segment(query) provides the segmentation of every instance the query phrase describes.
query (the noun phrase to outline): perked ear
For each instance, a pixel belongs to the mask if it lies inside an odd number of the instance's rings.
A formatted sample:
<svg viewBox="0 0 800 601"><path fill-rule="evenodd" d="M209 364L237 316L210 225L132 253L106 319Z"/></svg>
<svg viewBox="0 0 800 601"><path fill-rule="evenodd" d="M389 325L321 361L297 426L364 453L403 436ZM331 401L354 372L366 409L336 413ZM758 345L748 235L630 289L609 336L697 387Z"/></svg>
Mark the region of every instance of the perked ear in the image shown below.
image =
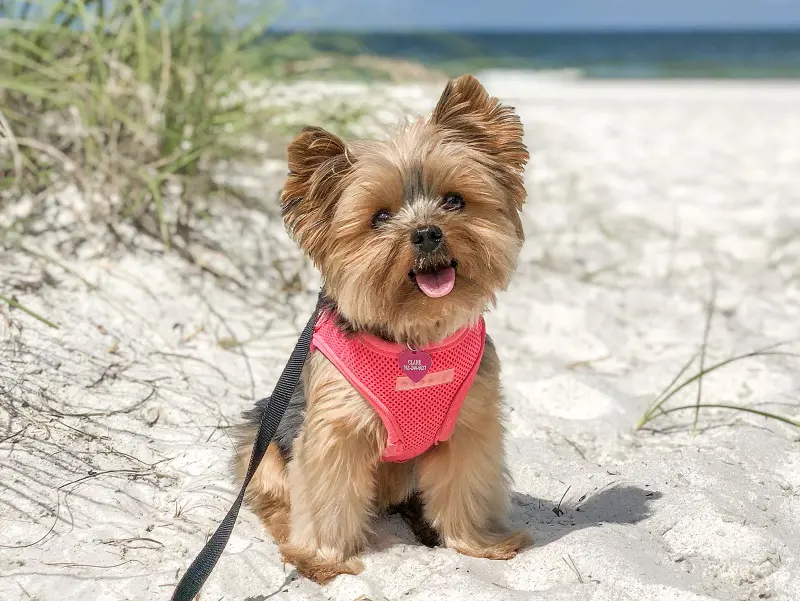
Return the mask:
<svg viewBox="0 0 800 601"><path fill-rule="evenodd" d="M323 256L329 225L337 202L343 191L347 174L352 171L352 161L343 140L321 128L307 126L288 148L289 175L281 193L282 214L287 228L313 262L319 266L319 259Z"/></svg>
<svg viewBox="0 0 800 601"><path fill-rule="evenodd" d="M470 75L464 75L447 83L438 103L431 116L430 123L437 125L464 143L483 153L491 162L496 174L514 199L518 210L522 208L526 196L523 173L529 158L529 153L523 141L523 129L520 119L513 108L502 104L497 98L491 97L477 79Z"/></svg>

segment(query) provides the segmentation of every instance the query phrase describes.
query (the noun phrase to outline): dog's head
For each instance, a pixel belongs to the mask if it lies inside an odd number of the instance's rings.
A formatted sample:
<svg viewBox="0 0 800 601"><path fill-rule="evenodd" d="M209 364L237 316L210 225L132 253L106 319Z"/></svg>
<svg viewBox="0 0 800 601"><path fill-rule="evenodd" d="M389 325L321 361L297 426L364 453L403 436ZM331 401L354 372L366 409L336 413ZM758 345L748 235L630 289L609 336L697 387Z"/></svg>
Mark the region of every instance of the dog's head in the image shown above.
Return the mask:
<svg viewBox="0 0 800 601"><path fill-rule="evenodd" d="M356 328L379 332L395 341L424 344L448 335L473 320L495 299L495 292L508 286L524 237L519 213L526 197L523 174L528 158L521 122L514 110L490 96L472 75L449 82L429 119L409 126L388 142L346 142L321 128L306 128L288 148L290 174L281 195L285 225L322 272L327 294L335 301L341 314Z"/></svg>

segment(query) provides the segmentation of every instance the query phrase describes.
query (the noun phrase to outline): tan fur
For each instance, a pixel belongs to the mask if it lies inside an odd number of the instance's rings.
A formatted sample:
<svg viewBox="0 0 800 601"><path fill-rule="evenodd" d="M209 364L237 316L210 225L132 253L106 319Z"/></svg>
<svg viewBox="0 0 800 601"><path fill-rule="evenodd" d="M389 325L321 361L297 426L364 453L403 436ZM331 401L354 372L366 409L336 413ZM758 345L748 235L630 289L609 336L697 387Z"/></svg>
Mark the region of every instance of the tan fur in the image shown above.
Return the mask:
<svg viewBox="0 0 800 601"><path fill-rule="evenodd" d="M289 467L288 480L290 489L292 530L287 544L280 546L285 560L308 572L330 574L360 572L360 563L352 560L365 546L369 529L369 521L375 509L375 473L387 432L376 413L323 355L316 353L310 358L306 387L308 403L305 421L294 445L294 458Z"/></svg>
<svg viewBox="0 0 800 601"><path fill-rule="evenodd" d="M285 463L275 445L271 444L255 473L247 490L245 500L251 508L259 517L278 544L288 540L289 530L289 515L290 499L287 484ZM235 470L237 480L242 481L247 471L256 431L252 429L242 435L236 453Z"/></svg>
<svg viewBox="0 0 800 601"><path fill-rule="evenodd" d="M421 457L419 471L419 487L423 495L427 515L434 527L440 532L446 546L468 555L493 559L509 559L531 540L526 533L510 531L504 522L510 508L509 487L510 479L505 465L503 443L504 428L500 416L499 360L493 347L487 346L478 376L464 402L455 431L449 440L441 443Z"/></svg>
<svg viewBox="0 0 800 601"><path fill-rule="evenodd" d="M326 292L352 329L370 331L389 340L416 346L436 342L478 319L510 281L524 237L519 214L526 197L522 174L529 156L522 140L522 125L513 110L488 95L474 77L466 76L449 83L431 117L408 126L389 142L347 142L319 128L307 128L289 147L290 174L281 197L286 226L323 274ZM274 535L284 559L310 578L323 583L342 573L357 573L363 568L357 556L368 543L372 516L421 492L426 517L445 544L465 554L495 559L511 558L531 539L525 532L512 532L506 524L509 511L509 477L505 466L500 408L499 361L492 345L487 344L479 372L466 398L452 437L417 458L403 464L381 463L387 432L374 410L324 356L313 352L304 368L305 416L286 466L277 448L271 445L247 492L247 502ZM451 262L458 266L455 286L450 294L433 300L420 292L409 273ZM433 254L423 255L411 248L410 234L420 227L438 226L445 240ZM253 433L245 433L236 461L240 479L246 470ZM463 210L447 210L442 203L447 194L458 194L466 201ZM388 221L375 226L373 216L384 209L392 216Z"/></svg>
<svg viewBox="0 0 800 601"><path fill-rule="evenodd" d="M451 136L479 150L495 173L502 185L507 188L520 211L526 195L524 184L523 173L530 155L523 142L523 129L519 118L511 107L505 106L489 95L477 79L471 76L465 76L448 83L437 106L434 110L430 121Z"/></svg>
<svg viewBox="0 0 800 601"><path fill-rule="evenodd" d="M336 299L340 309L357 328L372 329L380 325L384 337L417 346L442 339L475 319L495 300L495 291L507 288L524 237L518 213L525 200L522 172L529 155L522 141L522 125L513 110L488 95L474 77L466 76L449 83L429 121L418 121L388 141L361 141L346 144L338 137L318 128L308 128L289 146L290 175L282 193L282 206L288 228L324 275L328 292ZM467 202L465 213L452 214L438 210L425 221L446 231L450 251L460 266L455 292L437 301L436 310L430 311L430 300L421 296L407 277L413 258L408 242L410 232L423 223L424 215L403 205L407 180L419 179L419 194L431 200L453 191L461 194ZM391 223L376 232L372 229L371 217L382 208L396 214Z"/></svg>
<svg viewBox="0 0 800 601"><path fill-rule="evenodd" d="M376 498L376 507L381 510L385 510L406 500L415 492L417 484L416 473L416 460L402 463L385 462L379 463L376 476L377 483Z"/></svg>

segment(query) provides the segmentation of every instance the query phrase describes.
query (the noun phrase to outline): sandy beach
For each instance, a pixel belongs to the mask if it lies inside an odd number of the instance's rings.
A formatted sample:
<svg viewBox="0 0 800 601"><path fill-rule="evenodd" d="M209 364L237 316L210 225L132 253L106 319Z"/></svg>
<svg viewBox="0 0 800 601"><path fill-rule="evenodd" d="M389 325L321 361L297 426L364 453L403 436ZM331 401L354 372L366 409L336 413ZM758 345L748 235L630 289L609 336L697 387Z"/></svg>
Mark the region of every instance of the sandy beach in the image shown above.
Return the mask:
<svg viewBox="0 0 800 601"><path fill-rule="evenodd" d="M536 543L508 563L468 558L447 549L421 548L398 518L378 519L365 571L320 588L281 563L274 545L253 514L243 511L227 550L199 598L203 601L462 601L743 601L800 599L800 428L755 414L719 408L701 409L693 434L694 409L663 413L635 431L646 410L706 342L704 366L800 337L800 84L776 82L600 82L537 77L533 74L493 72L480 77L487 89L518 108L532 155L524 220L527 240L515 279L486 320L502 361L508 425L507 450L514 482L513 521L531 529ZM203 234L237 255L188 248L222 279L145 239L131 249L110 245L104 227L87 224L86 203L69 188L48 200L60 226L23 242L28 252L0 248L0 291L55 323L57 330L0 303L0 600L164 601L237 494L227 466L234 450L229 431L253 400L269 393L315 301L318 278L286 235L278 215L238 208L215 216ZM715 370L702 379L703 404L735 405L800 421L800 344L786 344ZM404 84L385 89L411 114L432 109L440 87ZM264 199L274 199L286 167L279 161L264 165ZM696 381L669 399L662 409L693 405L699 400ZM688 380L701 369L699 356L676 382ZM347 94L368 94L356 84L347 84ZM23 218L24 205L1 218Z"/></svg>

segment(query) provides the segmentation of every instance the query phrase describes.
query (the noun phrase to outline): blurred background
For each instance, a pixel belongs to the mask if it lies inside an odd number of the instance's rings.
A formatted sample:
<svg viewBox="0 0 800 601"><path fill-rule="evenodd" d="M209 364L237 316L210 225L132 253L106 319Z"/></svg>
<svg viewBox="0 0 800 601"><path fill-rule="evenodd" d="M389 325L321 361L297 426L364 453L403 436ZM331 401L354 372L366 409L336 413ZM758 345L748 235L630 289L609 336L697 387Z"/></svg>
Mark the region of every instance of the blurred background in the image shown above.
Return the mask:
<svg viewBox="0 0 800 601"><path fill-rule="evenodd" d="M242 135L257 133L261 140L293 131L297 124L291 115L303 98L276 99L254 105L250 88L256 85L264 99L263 83L308 79L384 81L436 80L462 73L496 69L530 70L565 77L602 78L800 78L800 4L794 0L628 0L547 2L523 0L466 0L453 5L445 0L289 0L285 2L206 0L61 1L49 0L0 0L0 136L13 142L0 146L1 188L40 190L56 175L67 176L82 186L111 184L122 193L114 211L135 216L147 213L163 221L165 183L196 193L217 192L221 187L208 176L208 167L235 156L243 159L253 145L241 145ZM349 101L308 115L347 135L353 122L373 110ZM166 239L168 226L158 226ZM93 173L81 173L91 163Z"/></svg>
<svg viewBox="0 0 800 601"><path fill-rule="evenodd" d="M300 125L313 120L345 136L364 134L364 120L373 120L387 100L356 91L321 104L319 88L312 93L284 86L298 81L437 82L461 73L503 69L567 78L624 79L636 78L793 79L800 77L800 4L794 0L571 0L559 3L527 0L465 0L454 5L444 0L289 0L285 2L228 0L0 0L0 184L0 202L69 181L91 195L101 192L103 213L129 220L166 241L196 217L209 214L194 199L218 194L252 205L262 202L265 183L253 182L257 195L248 194L241 177L231 177L231 161L257 171L248 160L282 156L283 143Z"/></svg>
<svg viewBox="0 0 800 601"><path fill-rule="evenodd" d="M418 0L396 1L340 0L328 3L297 0L290 3L275 25L275 30L308 31L310 46L320 51L368 54L414 61L442 70L451 75L481 69L565 70L578 76L597 78L663 78L686 77L719 78L797 78L800 74L800 3L793 0L651 0L645 3L634 0L570 0L562 2L519 0L468 0L454 4L441 0Z"/></svg>

